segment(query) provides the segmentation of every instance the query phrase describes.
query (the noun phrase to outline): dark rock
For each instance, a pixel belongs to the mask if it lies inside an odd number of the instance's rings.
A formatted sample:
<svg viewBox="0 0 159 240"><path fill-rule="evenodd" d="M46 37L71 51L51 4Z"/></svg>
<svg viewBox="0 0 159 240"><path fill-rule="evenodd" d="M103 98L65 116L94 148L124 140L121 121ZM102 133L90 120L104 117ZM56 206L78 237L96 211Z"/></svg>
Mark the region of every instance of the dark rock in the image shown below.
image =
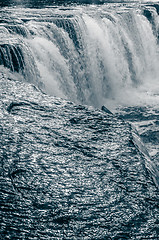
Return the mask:
<svg viewBox="0 0 159 240"><path fill-rule="evenodd" d="M113 114L109 109L104 106L103 107L102 105L101 110L109 114Z"/></svg>

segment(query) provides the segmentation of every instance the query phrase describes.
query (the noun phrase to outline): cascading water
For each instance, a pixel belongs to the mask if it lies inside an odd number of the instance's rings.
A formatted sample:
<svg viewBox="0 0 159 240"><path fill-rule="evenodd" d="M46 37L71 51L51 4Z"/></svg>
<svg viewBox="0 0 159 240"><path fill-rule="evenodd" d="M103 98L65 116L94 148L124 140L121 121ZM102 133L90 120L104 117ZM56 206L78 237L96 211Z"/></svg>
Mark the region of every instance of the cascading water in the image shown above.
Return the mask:
<svg viewBox="0 0 159 240"><path fill-rule="evenodd" d="M114 240L159 239L158 222L159 217L158 204L159 172L159 86L158 82L159 70L158 66L159 62L158 40L159 32L159 4L119 1L115 3L107 3L103 5L78 4L58 5L52 5L53 0L28 0L24 1L12 0L6 0L8 6L0 9L0 119L0 239L84 239L109 239ZM106 0L72 0L71 3L78 2L106 2ZM67 2L63 0L55 0L54 2ZM45 8L46 3L51 4Z"/></svg>
<svg viewBox="0 0 159 240"><path fill-rule="evenodd" d="M24 75L25 79L34 83L42 82L47 93L68 99L72 101L99 107L106 103L110 106L112 102L122 104L126 102L132 103L142 99L150 101L151 96L147 93L155 87L155 92L159 74L158 65L159 61L157 40L158 28L157 22L158 16L155 8L149 6L138 9L135 8L133 4L128 8L119 4L119 6L110 5L102 6L84 6L47 9L40 9L38 15L34 9L25 9L23 13L18 13L14 8L10 13L13 18L9 20L4 17L0 27L2 36L1 40L0 49L1 56L0 63L14 71L19 72ZM13 40L7 40L12 38Z"/></svg>

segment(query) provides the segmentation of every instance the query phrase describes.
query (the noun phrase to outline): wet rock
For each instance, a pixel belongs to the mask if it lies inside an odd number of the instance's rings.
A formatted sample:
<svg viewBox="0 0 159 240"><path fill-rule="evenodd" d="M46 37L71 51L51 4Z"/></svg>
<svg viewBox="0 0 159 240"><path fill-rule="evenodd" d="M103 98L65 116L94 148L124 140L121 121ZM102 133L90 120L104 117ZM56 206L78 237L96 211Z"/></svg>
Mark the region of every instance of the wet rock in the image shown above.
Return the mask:
<svg viewBox="0 0 159 240"><path fill-rule="evenodd" d="M101 110L109 114L113 114L109 109L104 106L103 107L102 105Z"/></svg>

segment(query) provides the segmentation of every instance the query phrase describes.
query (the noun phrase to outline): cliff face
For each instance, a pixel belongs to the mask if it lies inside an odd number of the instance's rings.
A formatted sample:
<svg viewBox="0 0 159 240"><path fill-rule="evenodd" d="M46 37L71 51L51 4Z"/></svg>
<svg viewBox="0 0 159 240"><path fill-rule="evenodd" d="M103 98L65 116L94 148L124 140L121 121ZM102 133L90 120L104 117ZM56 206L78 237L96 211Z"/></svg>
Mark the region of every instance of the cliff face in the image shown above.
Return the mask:
<svg viewBox="0 0 159 240"><path fill-rule="evenodd" d="M0 101L0 114L1 118L0 129L0 151L1 156L0 165L1 169L0 182L0 213L1 239L144 239L158 239L157 233L159 215L158 210L157 189L153 180L153 173L148 172L146 165L149 157L138 146L138 140L134 143L131 125L110 114L92 108L74 104L64 100L48 96L40 92L32 85L7 79L3 76L0 81L1 94Z"/></svg>

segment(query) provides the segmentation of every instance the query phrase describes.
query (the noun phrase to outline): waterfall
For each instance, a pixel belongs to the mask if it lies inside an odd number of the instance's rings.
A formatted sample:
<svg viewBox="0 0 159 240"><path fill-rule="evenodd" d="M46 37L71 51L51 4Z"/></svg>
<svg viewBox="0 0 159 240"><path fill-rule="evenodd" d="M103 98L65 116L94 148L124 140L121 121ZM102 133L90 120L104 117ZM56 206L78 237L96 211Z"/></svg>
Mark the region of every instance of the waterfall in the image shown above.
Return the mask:
<svg viewBox="0 0 159 240"><path fill-rule="evenodd" d="M52 95L65 98L78 103L91 105L98 107L108 102L117 102L121 103L125 102L141 100L140 96L143 92L147 94L149 90L157 91L156 84L158 80L159 70L158 41L159 19L156 5L143 5L137 8L132 4L126 6L121 4L115 5L108 4L101 6L97 5L64 7L59 7L47 9L39 9L39 14L33 9L23 9L22 14L14 9L10 9L11 20L5 18L1 21L0 30L1 39L0 42L0 64L7 68L24 76L25 80L37 84L42 81L43 90Z"/></svg>

